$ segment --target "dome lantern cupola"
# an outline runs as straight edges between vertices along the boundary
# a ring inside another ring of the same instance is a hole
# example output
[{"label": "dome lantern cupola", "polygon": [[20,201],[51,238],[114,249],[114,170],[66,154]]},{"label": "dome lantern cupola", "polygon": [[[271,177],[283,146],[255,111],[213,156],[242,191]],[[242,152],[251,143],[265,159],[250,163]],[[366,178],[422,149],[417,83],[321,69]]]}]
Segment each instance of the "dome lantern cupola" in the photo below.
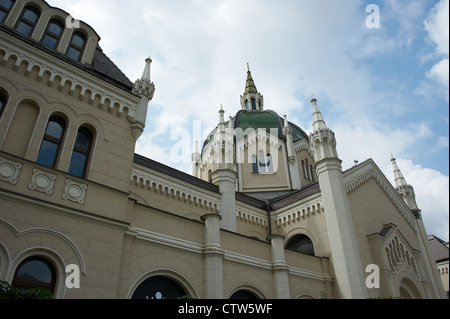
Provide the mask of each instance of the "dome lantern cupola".
[{"label": "dome lantern cupola", "polygon": [[247,70],[248,68],[247,74],[246,85],[244,93],[240,98],[240,101],[242,109],[248,111],[263,111],[263,95],[258,92],[254,82],[247,62]]}]

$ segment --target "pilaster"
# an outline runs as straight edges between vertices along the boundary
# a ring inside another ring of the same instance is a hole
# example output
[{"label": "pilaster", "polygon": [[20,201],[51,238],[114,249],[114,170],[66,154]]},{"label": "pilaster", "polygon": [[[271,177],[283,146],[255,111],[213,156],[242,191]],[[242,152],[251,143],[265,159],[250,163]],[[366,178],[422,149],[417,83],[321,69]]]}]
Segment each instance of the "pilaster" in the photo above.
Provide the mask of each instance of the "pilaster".
[{"label": "pilaster", "polygon": [[205,280],[205,299],[223,299],[223,258],[224,254],[221,247],[220,232],[220,222],[221,216],[218,214],[205,214],[201,218],[205,225],[204,242],[204,247],[203,251],[205,263],[205,272],[204,276]]},{"label": "pilaster", "polygon": [[221,223],[221,228],[234,232],[238,231],[237,230],[236,221],[236,202],[235,193],[236,173],[233,169],[225,168],[218,168],[211,173],[212,183],[219,186],[219,191],[221,195],[220,206],[220,213],[222,218]]},{"label": "pilaster", "polygon": [[271,243],[271,249],[272,265],[276,297],[278,299],[290,299],[290,295],[289,280],[288,276],[289,272],[289,269],[286,262],[284,250],[284,236],[271,234],[268,239],[269,239]]}]

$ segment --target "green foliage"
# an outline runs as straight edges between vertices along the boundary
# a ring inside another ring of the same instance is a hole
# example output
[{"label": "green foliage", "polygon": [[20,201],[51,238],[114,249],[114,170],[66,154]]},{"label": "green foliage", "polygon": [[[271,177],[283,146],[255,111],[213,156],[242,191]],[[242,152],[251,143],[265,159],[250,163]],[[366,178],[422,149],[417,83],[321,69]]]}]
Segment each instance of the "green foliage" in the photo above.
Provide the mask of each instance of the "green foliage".
[{"label": "green foliage", "polygon": [[53,295],[52,292],[47,289],[42,287],[26,289],[21,289],[14,287],[5,281],[0,281],[0,299],[52,299]]}]

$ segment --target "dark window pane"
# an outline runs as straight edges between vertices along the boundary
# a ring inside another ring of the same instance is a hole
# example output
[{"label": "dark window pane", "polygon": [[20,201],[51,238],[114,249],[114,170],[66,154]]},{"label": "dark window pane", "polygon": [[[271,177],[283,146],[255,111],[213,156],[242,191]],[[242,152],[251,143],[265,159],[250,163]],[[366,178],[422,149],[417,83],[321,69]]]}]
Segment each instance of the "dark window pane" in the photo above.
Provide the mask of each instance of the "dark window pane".
[{"label": "dark window pane", "polygon": [[3,111],[6,105],[6,98],[4,98],[1,94],[0,96],[0,118],[1,118]]},{"label": "dark window pane", "polygon": [[3,22],[7,14],[8,13],[0,9],[0,22]]},{"label": "dark window pane", "polygon": [[47,127],[45,135],[46,134],[47,136],[51,136],[59,140],[60,138],[61,140],[64,131],[64,127],[59,123],[54,120],[50,120]]},{"label": "dark window pane", "polygon": [[89,155],[74,150],[72,154],[71,160],[70,163],[69,174],[74,175],[79,177],[83,177],[88,156]]},{"label": "dark window pane", "polygon": [[72,41],[72,45],[73,44],[81,48],[84,46],[84,41],[85,43],[84,37],[83,37],[78,34],[74,34]]},{"label": "dark window pane", "polygon": [[258,173],[258,168],[257,159],[256,155],[252,155],[252,163],[253,173]]},{"label": "dark window pane", "polygon": [[38,13],[33,10],[29,9],[26,9],[25,14],[24,12],[23,18],[32,23],[33,24],[37,21],[38,15]]},{"label": "dark window pane", "polygon": [[80,57],[81,54],[80,50],[74,49],[76,48],[69,47],[68,52],[67,50],[67,55],[68,57],[78,61]]},{"label": "dark window pane", "polygon": [[54,38],[54,37],[47,34],[48,35],[45,35],[43,40],[42,43],[43,44],[48,47],[52,49],[55,49],[57,44],[58,39]]},{"label": "dark window pane", "polygon": [[84,129],[80,129],[77,134],[77,136],[75,144],[76,147],[86,150],[89,150],[90,144],[92,137],[89,131],[88,131]]},{"label": "dark window pane", "polygon": [[253,97],[251,100],[252,108],[252,110],[256,110],[256,101]]},{"label": "dark window pane", "polygon": [[0,0],[0,7],[2,7],[8,10],[10,9],[13,3],[13,1],[11,0]]},{"label": "dark window pane", "polygon": [[22,265],[18,271],[16,277],[18,279],[37,282],[44,283],[52,283],[52,272],[48,265],[42,261],[38,260],[31,260]]},{"label": "dark window pane", "polygon": [[53,22],[51,22],[49,27],[48,30],[50,32],[57,36],[59,36],[62,30],[62,26],[57,23]]},{"label": "dark window pane", "polygon": [[55,162],[56,157],[58,152],[58,145],[49,141],[45,140],[43,140],[39,154],[37,161],[38,164],[44,165],[48,167],[53,167]]},{"label": "dark window pane", "polygon": [[20,22],[17,27],[16,30],[21,33],[25,35],[26,36],[30,36],[33,28],[34,27],[24,22]]},{"label": "dark window pane", "polygon": [[297,236],[290,241],[287,246],[287,249],[291,250],[310,255],[314,255],[314,247],[312,242],[308,237],[304,235],[299,235],[301,236]]}]

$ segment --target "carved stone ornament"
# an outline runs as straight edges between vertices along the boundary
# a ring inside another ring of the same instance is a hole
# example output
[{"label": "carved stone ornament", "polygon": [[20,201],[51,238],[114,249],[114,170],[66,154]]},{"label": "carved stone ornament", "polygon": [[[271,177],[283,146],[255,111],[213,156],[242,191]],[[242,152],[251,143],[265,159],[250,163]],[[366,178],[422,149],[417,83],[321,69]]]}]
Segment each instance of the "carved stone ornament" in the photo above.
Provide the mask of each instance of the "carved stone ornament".
[{"label": "carved stone ornament", "polygon": [[84,204],[87,189],[88,185],[81,183],[68,179],[67,178],[66,183],[65,190],[62,196],[64,198],[63,199],[72,201],[77,202],[82,205]]},{"label": "carved stone ornament", "polygon": [[34,170],[33,168],[33,175],[31,181],[29,185],[29,189],[44,193],[48,195],[52,195],[53,193],[53,189],[54,183],[56,179],[56,175],[43,171],[40,170],[35,168]]},{"label": "carved stone ornament", "polygon": [[23,165],[20,163],[16,162],[0,157],[0,180],[3,181],[8,182],[11,184],[17,184],[18,180],[18,177],[21,171]]}]

